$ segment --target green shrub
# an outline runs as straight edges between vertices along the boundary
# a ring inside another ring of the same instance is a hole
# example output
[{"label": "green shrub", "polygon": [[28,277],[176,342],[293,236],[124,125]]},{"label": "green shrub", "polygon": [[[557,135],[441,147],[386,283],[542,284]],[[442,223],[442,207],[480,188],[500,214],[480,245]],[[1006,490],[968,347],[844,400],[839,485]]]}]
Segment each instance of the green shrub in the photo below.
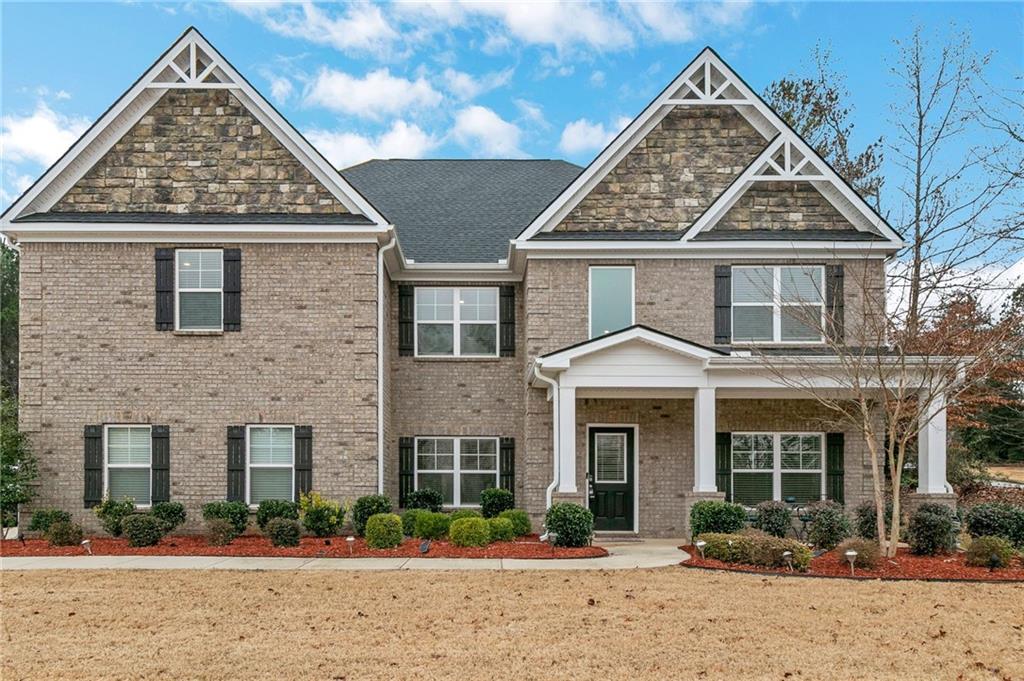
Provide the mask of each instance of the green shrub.
[{"label": "green shrub", "polygon": [[154,504],[150,511],[151,515],[161,522],[164,534],[168,534],[186,522],[186,511],[184,505],[178,502],[159,502]]},{"label": "green shrub", "polygon": [[497,517],[493,517],[488,519],[491,541],[512,541],[516,536],[512,521],[506,518]]},{"label": "green shrub", "polygon": [[513,530],[516,536],[523,536],[531,533],[532,527],[529,515],[525,511],[517,509],[508,509],[500,513],[498,517],[509,519],[513,525]]},{"label": "green shrub", "polygon": [[283,518],[293,520],[298,520],[300,508],[296,502],[285,500],[267,499],[260,502],[256,514],[256,522],[262,533],[267,533],[267,526],[270,521],[276,518]]},{"label": "green shrub", "polygon": [[717,500],[706,500],[697,502],[691,507],[690,514],[691,532],[692,536],[708,533],[734,533],[743,528],[746,520],[746,512],[741,505]]},{"label": "green shrub", "polygon": [[135,507],[134,502],[130,499],[126,499],[119,501],[114,500],[109,497],[105,497],[102,502],[94,507],[94,511],[105,531],[112,536],[117,537],[122,535],[122,522],[124,518],[131,514],[135,513]]},{"label": "green shrub", "polygon": [[463,517],[452,521],[449,531],[450,540],[453,545],[463,547],[476,547],[485,546],[491,542],[489,522],[481,517]]},{"label": "green shrub", "polygon": [[[858,505],[854,510],[854,528],[856,535],[866,539],[878,540],[877,531],[876,509],[874,501],[870,499]],[[887,536],[891,530],[892,524],[893,506],[891,500],[887,500],[885,506],[885,519]]]},{"label": "green shrub", "polygon": [[413,534],[416,538],[434,540],[441,539],[447,536],[452,520],[450,515],[443,513],[438,513],[421,511],[416,519]]},{"label": "green shrub", "polygon": [[406,495],[405,504],[405,508],[410,510],[415,509],[421,509],[433,512],[440,512],[443,505],[443,496],[439,490],[429,488],[425,488],[412,491]]},{"label": "green shrub", "polygon": [[514,508],[514,496],[512,492],[506,489],[500,488],[486,488],[481,493],[481,512],[484,518],[491,518],[498,517],[501,512]]},{"label": "green shrub", "polygon": [[954,525],[954,514],[951,509],[943,505],[931,503],[924,503],[911,515],[907,530],[908,542],[911,552],[918,555],[935,555],[941,553],[949,553],[955,548],[956,540]]},{"label": "green shrub", "polygon": [[268,520],[265,527],[265,532],[274,546],[279,547],[290,547],[299,545],[301,536],[301,530],[299,522],[295,519],[291,518],[278,516]]},{"label": "green shrub", "polygon": [[594,515],[590,510],[577,504],[563,502],[553,504],[548,511],[545,518],[545,526],[548,531],[556,533],[555,546],[578,547],[589,545],[593,534]]},{"label": "green shrub", "polygon": [[239,534],[235,525],[229,521],[223,518],[212,516],[205,519],[206,529],[206,537],[209,544],[217,546],[224,546],[230,544]]},{"label": "green shrub", "polygon": [[302,523],[306,530],[317,537],[329,537],[338,534],[344,521],[344,510],[339,503],[325,498],[318,492],[313,491],[307,494],[301,494],[299,504],[301,512]]},{"label": "green shrub", "polygon": [[880,547],[876,540],[872,540],[861,538],[851,538],[844,541],[838,545],[835,552],[840,563],[848,566],[849,562],[845,555],[846,551],[851,550],[856,551],[857,555],[854,560],[855,568],[872,569],[876,567],[880,558]]},{"label": "green shrub", "polygon": [[46,536],[51,546],[68,546],[79,545],[83,540],[83,529],[77,524],[73,523],[69,520],[58,519],[49,524],[46,532]]},{"label": "green shrub", "polygon": [[404,511],[401,515],[403,530],[404,535],[410,537],[415,536],[415,529],[417,517],[424,513],[428,513],[431,511],[421,508],[412,508]]},{"label": "green shrub", "polygon": [[390,500],[387,496],[379,495],[369,495],[358,498],[352,508],[352,522],[353,528],[357,535],[364,536],[367,521],[371,516],[379,514],[388,514],[392,512],[392,505]]},{"label": "green shrub", "polygon": [[41,508],[34,511],[32,514],[30,523],[27,529],[33,532],[38,532],[45,535],[53,523],[58,522],[71,523],[71,516],[69,512],[60,509],[52,508]]},{"label": "green shrub", "polygon": [[235,536],[243,534],[247,528],[249,517],[249,508],[244,502],[236,501],[216,501],[205,504],[202,511],[204,520],[221,519],[231,523],[235,531]]},{"label": "green shrub", "polygon": [[794,568],[804,572],[809,566],[812,555],[809,548],[794,539],[781,538],[769,535],[717,533],[698,534],[697,540],[706,542],[704,553],[706,557],[731,563],[741,563],[764,567],[781,567],[788,566],[783,552],[789,551],[793,554],[790,559]]},{"label": "green shrub", "polygon": [[473,509],[457,509],[450,514],[451,521],[453,522],[460,519],[467,518],[483,518],[482,514],[478,511]]},{"label": "green shrub", "polygon": [[785,537],[791,528],[792,512],[789,506],[781,502],[773,501],[765,501],[758,504],[755,508],[756,514],[752,526],[772,536]]},{"label": "green shrub", "polygon": [[136,547],[152,546],[158,544],[164,533],[164,526],[161,520],[147,513],[137,513],[126,516],[121,523],[123,533],[127,539],[129,546]]},{"label": "green shrub", "polygon": [[807,533],[807,541],[818,549],[831,550],[845,539],[851,535],[851,524],[849,519],[845,514],[841,505],[833,501],[820,501],[808,506],[808,514],[810,518]]},{"label": "green shrub", "polygon": [[1002,537],[996,536],[982,536],[973,539],[968,547],[965,560],[968,565],[995,568],[1004,568],[1009,566],[1014,556],[1014,551],[1009,541]]},{"label": "green shrub", "polygon": [[1001,537],[1020,548],[1024,549],[1024,507],[1001,503],[983,503],[969,509],[965,518],[967,530],[972,537],[991,536]]},{"label": "green shrub", "polygon": [[366,542],[369,547],[378,549],[398,547],[404,539],[401,518],[397,515],[390,513],[379,513],[369,517],[365,527]]}]

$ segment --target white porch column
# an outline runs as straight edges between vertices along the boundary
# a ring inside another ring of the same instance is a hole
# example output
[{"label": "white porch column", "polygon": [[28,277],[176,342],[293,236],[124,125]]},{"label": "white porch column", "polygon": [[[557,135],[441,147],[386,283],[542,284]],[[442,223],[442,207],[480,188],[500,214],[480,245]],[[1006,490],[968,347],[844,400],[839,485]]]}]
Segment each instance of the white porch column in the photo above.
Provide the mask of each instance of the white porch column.
[{"label": "white porch column", "polygon": [[694,492],[717,492],[716,481],[715,448],[716,419],[715,406],[715,388],[697,388],[694,403]]},{"label": "white porch column", "polygon": [[932,397],[927,409],[922,413],[918,444],[919,494],[946,494],[950,491],[946,479],[947,462],[946,439],[946,401],[944,393],[938,393]]},{"label": "white porch column", "polygon": [[576,476],[577,463],[576,458],[576,396],[574,387],[559,387],[557,397],[558,401],[559,473],[558,493],[577,493]]}]

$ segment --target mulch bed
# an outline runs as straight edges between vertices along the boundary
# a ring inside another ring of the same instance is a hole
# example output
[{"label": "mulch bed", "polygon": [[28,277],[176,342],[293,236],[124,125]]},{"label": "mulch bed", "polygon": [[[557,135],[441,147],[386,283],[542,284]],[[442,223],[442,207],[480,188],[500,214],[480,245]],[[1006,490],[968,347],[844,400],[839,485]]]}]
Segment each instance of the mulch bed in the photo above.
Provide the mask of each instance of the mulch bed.
[{"label": "mulch bed", "polygon": [[[859,579],[978,581],[1024,581],[1024,559],[1017,557],[1010,567],[991,571],[985,567],[967,566],[964,553],[934,556],[917,556],[904,549],[899,549],[896,557],[892,559],[880,558],[878,566],[871,570],[856,568],[853,578]],[[691,559],[681,564],[690,567],[755,573],[843,578],[851,579],[849,564],[837,551],[828,552],[812,559],[808,572],[789,572],[787,568],[766,568],[711,559],[702,559],[694,546],[688,545],[681,548],[691,555]]]},{"label": "mulch bed", "polygon": [[[93,555],[276,557],[327,557],[331,558],[370,557],[481,558],[512,558],[535,559],[586,558],[608,556],[607,550],[596,546],[576,548],[552,547],[548,544],[539,542],[536,535],[528,535],[509,542],[497,542],[484,547],[457,547],[445,541],[433,541],[426,555],[420,552],[421,540],[407,538],[400,546],[393,549],[370,549],[363,538],[356,538],[350,550],[345,537],[320,538],[303,537],[298,547],[274,547],[267,538],[260,535],[242,535],[226,546],[210,546],[204,537],[196,535],[176,535],[165,537],[156,546],[136,548],[130,547],[124,538],[90,537]],[[26,539],[24,544],[18,540],[6,540],[0,543],[0,555],[11,557],[24,556],[74,556],[87,554],[82,546],[53,547],[45,539]]]}]

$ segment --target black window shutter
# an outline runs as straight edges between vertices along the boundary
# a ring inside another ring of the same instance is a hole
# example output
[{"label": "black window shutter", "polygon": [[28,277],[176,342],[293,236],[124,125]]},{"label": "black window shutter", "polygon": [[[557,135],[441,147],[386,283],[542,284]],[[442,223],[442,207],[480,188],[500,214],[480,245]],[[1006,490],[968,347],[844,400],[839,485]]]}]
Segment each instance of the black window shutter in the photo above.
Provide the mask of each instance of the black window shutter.
[{"label": "black window shutter", "polygon": [[719,492],[725,492],[727,502],[732,500],[731,479],[731,433],[727,432],[716,432],[715,449],[716,471],[716,486]]},{"label": "black window shutter", "polygon": [[827,468],[826,491],[826,497],[841,504],[845,503],[844,492],[844,433],[826,433],[826,464]]},{"label": "black window shutter", "polygon": [[104,464],[103,447],[103,425],[87,425],[84,429],[84,508],[91,508],[97,505],[102,501],[103,493],[103,468]]},{"label": "black window shutter", "polygon": [[225,332],[233,332],[240,331],[241,323],[241,249],[223,249],[223,328]]},{"label": "black window shutter", "polygon": [[828,313],[828,336],[834,340],[842,340],[844,335],[844,269],[842,265],[827,265],[826,270],[826,309]]},{"label": "black window shutter", "polygon": [[151,481],[152,488],[151,498],[153,504],[170,501],[170,480],[169,476],[170,462],[169,439],[169,426],[163,425],[152,425],[151,430]]},{"label": "black window shutter", "polygon": [[731,265],[719,265],[714,268],[714,343],[719,344],[731,344]]},{"label": "black window shutter", "polygon": [[499,443],[500,453],[500,462],[499,475],[500,487],[514,493],[515,481],[515,438],[505,437],[500,439]]},{"label": "black window shutter", "polygon": [[400,356],[412,356],[414,352],[414,285],[398,285],[398,348]]},{"label": "black window shutter", "polygon": [[227,426],[227,501],[246,501],[246,457],[245,426]]},{"label": "black window shutter", "polygon": [[174,249],[166,248],[156,248],[155,253],[155,325],[157,331],[170,331],[174,329]]},{"label": "black window shutter", "polygon": [[501,285],[500,290],[500,357],[515,357],[516,332],[515,325],[515,285]]},{"label": "black window shutter", "polygon": [[410,437],[399,437],[399,506],[404,508],[406,501],[407,495],[413,491],[415,486],[414,473],[414,438]]},{"label": "black window shutter", "polygon": [[295,445],[294,476],[295,482],[294,501],[298,501],[301,494],[308,494],[312,489],[313,460],[312,447],[312,426],[295,426]]}]

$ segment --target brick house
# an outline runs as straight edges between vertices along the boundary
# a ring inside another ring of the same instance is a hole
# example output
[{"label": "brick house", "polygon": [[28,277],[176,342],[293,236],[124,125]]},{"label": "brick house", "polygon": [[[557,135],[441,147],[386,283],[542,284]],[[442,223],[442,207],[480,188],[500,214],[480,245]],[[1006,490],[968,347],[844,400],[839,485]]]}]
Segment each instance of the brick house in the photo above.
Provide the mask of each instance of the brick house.
[{"label": "brick house", "polygon": [[[21,250],[21,424],[41,461],[40,505],[65,508],[93,528],[92,507],[105,495],[132,496],[140,506],[168,499],[184,502],[193,520],[208,500],[290,498],[310,488],[342,501],[382,491],[399,502],[416,487],[439,488],[450,506],[473,506],[486,486],[506,486],[536,520],[554,500],[590,505],[599,530],[669,536],[686,534],[688,507],[697,499],[726,497],[749,505],[768,499],[857,503],[871,492],[869,451],[860,432],[830,424],[827,411],[781,378],[774,359],[815,354],[819,384],[841,391],[843,382],[822,334],[854,332],[884,310],[884,265],[903,242],[711,49],[704,49],[587,168],[546,160],[376,160],[339,171],[331,166],[195,29],[190,29],[2,216],[0,227]],[[920,493],[946,499],[944,404],[921,437]],[[794,313],[794,306],[830,322],[819,329]]]}]

